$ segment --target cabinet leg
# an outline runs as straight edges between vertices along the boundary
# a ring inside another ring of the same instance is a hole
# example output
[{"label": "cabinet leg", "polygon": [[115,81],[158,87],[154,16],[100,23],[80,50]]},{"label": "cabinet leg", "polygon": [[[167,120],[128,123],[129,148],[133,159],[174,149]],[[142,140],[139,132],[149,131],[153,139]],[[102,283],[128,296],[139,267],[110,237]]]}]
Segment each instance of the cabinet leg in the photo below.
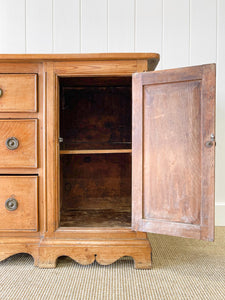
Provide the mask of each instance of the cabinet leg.
[{"label": "cabinet leg", "polygon": [[134,263],[134,265],[135,269],[151,269],[152,267],[152,256],[151,247],[150,247],[147,249],[143,250],[136,255],[133,255]]},{"label": "cabinet leg", "polygon": [[56,259],[54,260],[46,260],[45,258],[43,262],[40,258],[37,265],[39,268],[55,268],[56,266]]},{"label": "cabinet leg", "polygon": [[56,256],[50,251],[48,251],[48,248],[40,248],[39,251],[39,257],[37,265],[40,268],[55,268],[56,266],[57,256]]},{"label": "cabinet leg", "polygon": [[135,269],[151,269],[152,267],[152,263],[151,259],[145,259],[147,258],[143,259],[140,262],[138,259],[134,259],[134,265]]}]

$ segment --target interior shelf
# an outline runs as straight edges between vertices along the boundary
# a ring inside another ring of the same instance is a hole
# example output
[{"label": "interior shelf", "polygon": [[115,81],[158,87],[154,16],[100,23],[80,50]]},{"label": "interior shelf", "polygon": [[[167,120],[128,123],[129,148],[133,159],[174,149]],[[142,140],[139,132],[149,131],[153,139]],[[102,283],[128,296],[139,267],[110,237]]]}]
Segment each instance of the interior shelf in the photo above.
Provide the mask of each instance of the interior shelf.
[{"label": "interior shelf", "polygon": [[60,150],[60,154],[91,154],[104,154],[123,153],[132,153],[132,149],[104,149],[100,150]]}]

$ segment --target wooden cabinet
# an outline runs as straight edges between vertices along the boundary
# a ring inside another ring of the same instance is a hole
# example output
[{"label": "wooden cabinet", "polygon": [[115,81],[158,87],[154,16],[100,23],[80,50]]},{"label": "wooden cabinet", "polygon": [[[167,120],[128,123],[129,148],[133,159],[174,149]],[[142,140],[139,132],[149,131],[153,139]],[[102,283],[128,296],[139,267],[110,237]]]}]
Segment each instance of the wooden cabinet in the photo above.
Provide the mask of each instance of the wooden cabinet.
[{"label": "wooden cabinet", "polygon": [[0,148],[1,152],[0,165],[0,208],[1,212],[0,231],[0,260],[14,254],[24,252],[31,254],[39,267],[55,267],[58,256],[67,255],[82,264],[91,264],[94,260],[104,265],[110,264],[123,256],[133,256],[136,268],[151,268],[151,247],[145,232],[151,232],[213,241],[214,235],[214,193],[215,109],[215,64],[168,70],[154,71],[160,55],[152,53],[118,54],[30,55],[0,55]]}]

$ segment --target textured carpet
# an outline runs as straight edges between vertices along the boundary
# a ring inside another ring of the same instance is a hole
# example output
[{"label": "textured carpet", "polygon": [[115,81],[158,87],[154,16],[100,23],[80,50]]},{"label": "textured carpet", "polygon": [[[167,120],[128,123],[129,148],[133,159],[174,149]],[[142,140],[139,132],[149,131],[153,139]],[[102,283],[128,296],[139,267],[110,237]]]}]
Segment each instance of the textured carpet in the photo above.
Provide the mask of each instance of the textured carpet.
[{"label": "textured carpet", "polygon": [[33,260],[29,255],[21,254],[15,255],[0,263],[0,299],[21,299],[25,300],[30,299],[80,299],[84,300],[89,299],[106,299],[110,300],[123,299],[141,300],[148,299],[208,299],[212,300],[217,299],[225,300],[225,227],[216,227],[216,239],[214,243],[150,234],[149,236],[153,250],[153,261],[154,265],[152,270],[135,270],[133,267],[133,261],[129,258],[124,258],[109,266],[99,266],[96,262],[89,266],[82,266],[68,258],[63,257],[58,260],[58,265],[56,269],[39,269],[33,266]]}]

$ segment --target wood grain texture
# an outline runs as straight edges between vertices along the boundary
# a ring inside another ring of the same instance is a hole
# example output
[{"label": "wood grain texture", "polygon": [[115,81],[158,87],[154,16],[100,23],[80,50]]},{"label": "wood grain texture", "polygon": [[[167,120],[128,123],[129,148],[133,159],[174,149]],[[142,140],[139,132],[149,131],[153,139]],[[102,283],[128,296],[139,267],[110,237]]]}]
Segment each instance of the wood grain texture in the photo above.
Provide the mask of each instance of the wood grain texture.
[{"label": "wood grain texture", "polygon": [[213,240],[214,220],[214,151],[215,143],[210,149],[204,145],[210,139],[210,135],[215,133],[214,123],[215,79],[215,64],[193,67],[145,73],[135,74],[133,79],[133,181],[132,185],[133,205],[133,228],[140,230],[166,234],[170,231],[181,236]]},{"label": "wood grain texture", "polygon": [[[114,73],[121,78],[138,70],[141,71],[147,70],[148,60],[143,57],[139,60],[113,60],[117,57],[121,57],[116,55],[108,55],[99,56],[96,61],[89,62],[85,60],[79,61],[46,63],[47,81],[47,94],[48,98],[47,107],[47,133],[47,161],[48,165],[47,172],[47,216],[46,214],[47,229],[41,242],[39,266],[54,266],[58,254],[61,255],[67,255],[66,249],[70,249],[68,244],[65,248],[63,245],[66,241],[71,240],[71,245],[80,244],[79,237],[84,241],[85,247],[88,245],[94,250],[94,245],[98,245],[101,239],[104,244],[104,248],[108,249],[107,253],[107,257],[102,263],[115,261],[121,254],[127,255],[132,254],[136,255],[136,266],[140,268],[147,267],[151,265],[150,249],[146,234],[138,232],[136,233],[129,228],[121,227],[106,227],[108,228],[92,227],[87,228],[79,227],[59,227],[60,205],[59,201],[60,197],[59,185],[60,181],[59,172],[59,146],[58,142],[59,132],[59,104],[60,100],[59,87],[59,77],[71,76],[84,77],[87,73],[91,76],[107,75],[111,78]],[[83,252],[86,248],[80,248],[72,247],[69,254],[74,258],[85,255]],[[123,251],[115,258],[112,253],[118,249],[120,244]],[[57,241],[58,249],[55,256],[52,245],[53,240]],[[47,241],[52,241],[48,245],[46,255],[41,252],[45,247]],[[141,239],[142,246],[135,249],[139,239]],[[95,60],[95,55],[88,57]],[[85,201],[79,203],[85,206]],[[133,240],[128,243],[123,240]],[[83,263],[87,262],[85,257]],[[93,204],[90,200],[89,205]],[[113,245],[110,249],[110,243]],[[72,169],[75,166],[71,165]],[[97,156],[103,154],[96,154]]]},{"label": "wood grain texture", "polygon": [[143,228],[145,232],[149,232],[158,234],[162,234],[172,236],[176,236],[195,239],[202,239],[201,236],[201,229],[200,225],[191,224],[183,223],[179,222],[179,223],[171,221],[163,220],[154,218],[150,218],[146,219],[143,218],[140,222],[140,226]]},{"label": "wood grain texture", "polygon": [[[94,211],[87,208],[82,210],[75,210],[61,211],[60,222],[60,226],[64,227],[89,228],[96,228],[94,227],[103,228],[111,228],[115,227],[116,228],[127,227],[127,228],[131,227],[131,211],[124,211],[120,208],[117,209],[113,208],[112,210],[108,209],[104,209],[101,207],[100,209],[94,208]],[[130,198],[125,198],[126,202],[125,200],[120,198],[117,204],[123,202],[130,203]],[[110,198],[109,200],[110,204],[112,202]],[[96,203],[95,201],[92,205]]]},{"label": "wood grain texture", "polygon": [[143,118],[143,94],[142,77],[140,73],[133,74],[132,91],[132,226],[133,230],[137,230],[138,224],[142,217],[143,179]]},{"label": "wood grain texture", "polygon": [[56,267],[57,258],[65,255],[71,258],[80,264],[84,265],[88,265],[92,263],[96,260],[100,265],[109,265],[124,256],[131,256],[134,260],[134,264],[136,269],[151,269],[151,248],[150,244],[148,240],[143,240],[139,239],[131,240],[124,239],[116,240],[107,240],[107,248],[104,241],[93,239],[95,240],[86,241],[81,239],[72,242],[68,241],[64,242],[63,240],[51,240],[43,242],[39,250],[39,259],[38,266],[41,268],[52,268]]},{"label": "wood grain texture", "polygon": [[[7,119],[12,122],[16,120],[28,122],[30,119],[32,124],[35,123],[33,127],[37,127],[37,139],[31,149],[32,156],[38,153],[38,162],[37,167],[34,168],[17,166],[12,163],[11,167],[0,168],[1,175],[6,174],[11,176],[17,174],[21,177],[21,175],[27,175],[38,176],[38,185],[37,189],[38,197],[38,210],[39,214],[38,223],[38,231],[19,230],[11,230],[6,232],[1,231],[0,237],[1,235],[0,242],[7,244],[6,241],[2,241],[3,236],[9,238],[14,236],[14,241],[11,243],[17,243],[17,247],[9,247],[5,250],[10,249],[16,253],[15,251],[23,248],[24,252],[30,248],[29,244],[32,237],[40,238],[40,232],[44,232],[44,209],[47,207],[43,204],[46,199],[45,194],[45,125],[44,118],[45,120],[44,95],[44,82],[43,63],[21,62],[20,63],[12,62],[0,62],[0,73],[4,75],[21,76],[21,78],[28,78],[31,82],[35,80],[36,89],[35,92],[35,99],[37,108],[35,112],[13,112],[15,111],[7,112],[0,112],[0,118],[3,122]],[[32,131],[32,126],[25,127],[25,132],[24,137]],[[30,88],[30,99],[28,103],[32,102],[34,107],[33,90]],[[23,105],[22,89],[21,91],[18,86],[17,94],[21,96],[21,108]],[[20,80],[24,91],[27,89],[26,82]],[[35,137],[35,132],[33,132],[30,140],[31,144]],[[29,99],[29,95],[24,92],[24,100]],[[12,83],[10,87],[10,90],[14,88]],[[21,153],[19,156],[26,160]],[[37,152],[35,149],[35,143],[37,147]],[[33,247],[37,249],[37,246],[31,246]],[[5,247],[2,247],[0,253]],[[32,203],[33,199],[29,199]],[[2,145],[4,146],[4,141]]]},{"label": "wood grain texture", "polygon": [[[110,264],[122,256],[129,255],[133,257],[137,268],[149,268],[151,264],[151,249],[145,233],[138,230],[213,240],[214,158],[214,146],[208,149],[204,146],[214,131],[215,69],[214,65],[139,74],[134,75],[137,85],[133,89],[133,140],[132,151],[133,177],[132,181],[133,189],[133,228],[139,231],[135,232],[129,227],[130,222],[131,164],[129,147],[129,153],[81,153],[61,155],[68,162],[63,165],[64,179],[71,183],[71,189],[65,189],[67,208],[75,208],[76,214],[65,209],[65,223],[60,223],[60,192],[60,151],[58,139],[59,135],[60,82],[59,77],[72,77],[64,80],[65,88],[72,89],[75,81],[74,77],[80,78],[75,85],[84,87],[90,85],[90,78],[95,77],[91,86],[101,87],[103,82],[108,87],[124,86],[130,74],[154,69],[159,57],[154,54],[84,54],[82,55],[47,55],[1,56],[0,70],[4,73],[11,73],[14,68],[19,73],[38,73],[38,93],[39,99],[38,112],[22,112],[0,113],[0,117],[13,118],[13,120],[0,120],[1,137],[11,130],[12,134],[22,134],[21,138],[29,140],[30,146],[25,147],[29,153],[28,157],[23,153],[6,161],[3,147],[6,141],[2,141],[2,164],[11,160],[12,166],[2,167],[1,173],[12,174],[21,171],[19,178],[32,168],[37,172],[39,180],[39,232],[29,232],[12,230],[1,234],[0,245],[0,260],[20,251],[29,253],[35,256],[35,263],[42,267],[54,267],[58,256],[67,255],[83,264],[89,264],[95,260],[104,265]],[[159,156],[159,165],[163,169],[157,177],[151,177],[150,163],[156,175],[158,166],[148,154]],[[39,151],[38,168],[25,166],[31,154],[36,159]],[[181,184],[185,187],[190,204],[179,198],[184,189],[180,188]],[[167,204],[171,205],[166,214],[158,211]],[[20,157],[21,161],[15,166],[15,160]],[[156,179],[161,188],[154,186]],[[163,197],[169,190],[169,198]],[[161,187],[160,176],[165,185]],[[109,77],[101,82],[100,77]],[[199,173],[203,178],[199,184]],[[154,155],[154,147],[159,149]],[[157,195],[160,206],[155,200]],[[152,201],[150,206],[146,198]],[[77,215],[77,224],[73,223]],[[173,190],[169,180],[173,182]],[[153,183],[151,190],[147,188]],[[34,240],[39,234],[41,238]],[[98,149],[99,151],[111,149]],[[4,188],[8,191],[5,183]]]},{"label": "wood grain texture", "polygon": [[26,253],[32,256],[34,260],[34,266],[38,266],[39,248],[38,246],[39,242],[39,238],[34,239],[34,238],[27,239],[23,237],[23,238],[20,237],[19,239],[13,238],[15,239],[9,238],[1,238],[0,249],[0,261],[2,261],[13,255],[20,253]]},{"label": "wood grain texture", "polygon": [[215,230],[215,142],[213,142],[213,147],[209,148],[205,146],[207,141],[210,141],[210,136],[213,132],[215,135],[215,116],[216,94],[216,66],[217,65],[213,64],[203,66],[202,89],[202,114],[201,118],[202,124],[202,142],[201,155],[202,159],[201,164],[202,173],[203,173],[201,185],[202,191],[201,219],[201,239],[213,241],[214,240]]},{"label": "wood grain texture", "polygon": [[[60,86],[60,135],[63,139],[63,141],[60,145],[60,150],[76,150],[109,149],[121,149],[131,148],[131,79],[123,86],[110,86],[108,82],[105,84],[105,78],[102,82],[102,85],[97,86],[93,86],[93,83],[89,86],[86,78],[83,84],[81,80],[79,80],[81,85],[77,87],[76,76],[74,79],[75,87],[65,88],[63,82]],[[94,83],[97,79],[100,85],[101,77],[100,78],[93,78]],[[118,82],[121,77],[121,83],[124,79],[120,76],[117,80]],[[90,77],[88,81],[93,81]]]},{"label": "wood grain texture", "polygon": [[0,87],[3,93],[0,99],[0,112],[37,112],[37,74],[0,74]]},{"label": "wood grain texture", "polygon": [[[126,229],[118,229],[114,230],[110,230],[110,228],[106,234],[105,231],[95,229],[90,231],[84,230],[80,239],[76,236],[75,240],[65,239],[66,233],[64,230],[63,234],[63,238],[42,240],[40,244],[39,239],[22,237],[18,238],[13,238],[5,237],[1,238],[0,247],[0,261],[1,261],[17,253],[27,253],[33,256],[34,260],[34,265],[43,268],[52,268],[56,267],[57,259],[59,256],[66,255],[84,265],[92,263],[96,259],[100,265],[107,265],[111,264],[121,257],[129,255],[134,258],[134,266],[138,269],[151,269],[151,247],[149,242],[145,233],[138,232],[136,233]],[[82,239],[85,232],[86,234],[86,239]],[[108,247],[105,246],[106,241],[108,241]],[[98,233],[98,239],[96,239],[96,233]]]},{"label": "wood grain texture", "polygon": [[143,217],[147,219],[152,218],[165,219],[176,222],[196,224],[200,223],[201,176],[201,121],[200,90],[201,82],[197,80],[175,83],[148,85],[144,86],[144,100],[143,104],[144,118],[143,123],[144,137],[144,170],[143,175],[144,179],[143,201],[144,199]]},{"label": "wood grain texture", "polygon": [[[37,231],[38,229],[38,180],[37,176],[0,176],[0,209],[1,213],[0,224],[0,231],[9,231],[13,230],[18,231]],[[5,205],[6,199],[13,198],[17,200],[18,204],[18,208],[14,211],[10,211],[6,209]]]},{"label": "wood grain texture", "polygon": [[[61,200],[60,225],[63,226],[82,227],[101,227],[121,226],[130,226],[131,206],[131,156],[128,154],[93,154],[91,155],[65,155],[61,156],[61,164],[60,173],[61,187],[60,191]],[[116,218],[113,220],[113,214]]]},{"label": "wood grain texture", "polygon": [[[0,150],[1,154],[0,159],[0,168],[37,168],[37,150],[38,146],[37,133],[37,120],[33,119],[22,120],[16,119],[18,120],[0,120]],[[9,150],[6,145],[6,140],[11,137],[15,137],[18,140],[19,144],[17,149],[13,150]]]},{"label": "wood grain texture", "polygon": [[53,62],[47,62],[44,69],[47,75],[46,80],[46,92],[47,96],[46,109],[47,132],[46,143],[46,149],[47,151],[46,156],[46,160],[48,167],[46,171],[47,180],[46,201],[46,218],[45,223],[46,227],[46,231],[51,233],[55,231],[58,226],[58,215],[59,217],[58,208],[58,187],[57,182],[59,178],[58,169],[58,139],[59,135],[58,130],[59,123],[58,118],[58,104],[59,106],[58,97],[58,93],[59,91],[56,87],[56,77],[53,71]]},{"label": "wood grain texture", "polygon": [[72,61],[76,60],[81,61],[88,61],[92,60],[96,61],[101,60],[99,61],[108,60],[106,61],[113,60],[135,60],[139,59],[148,60],[154,60],[159,61],[159,57],[160,57],[158,53],[148,53],[145,52],[141,53],[93,53],[71,54],[0,54],[0,60],[7,60],[7,62],[19,60],[34,61],[46,61],[44,60],[53,61]]},{"label": "wood grain texture", "polygon": [[130,227],[122,227],[118,228],[108,227],[107,230],[103,230],[102,228],[98,227],[89,228],[85,228],[79,227],[81,228],[67,227],[61,227],[56,230],[56,231],[54,235],[55,238],[60,239],[83,239],[83,238],[85,234],[85,240],[89,240],[91,241],[95,239],[96,237],[100,240],[105,240],[109,239],[111,240],[130,239],[137,240],[135,239],[140,239],[144,240],[147,238],[147,234],[143,232],[137,232],[133,231]]},{"label": "wood grain texture", "polygon": [[[132,61],[134,60],[118,60],[114,61],[115,58],[118,58],[124,54],[110,54],[109,56],[105,54],[99,54],[98,60],[100,57],[102,61],[97,60],[93,62],[89,62],[85,60],[78,62],[54,62],[48,76],[49,84],[49,90],[48,94],[50,99],[52,99],[47,105],[54,105],[54,109],[48,109],[50,123],[51,129],[49,132],[48,139],[51,150],[47,153],[52,153],[52,145],[54,150],[54,155],[50,155],[49,158],[53,163],[49,164],[49,171],[53,166],[54,170],[54,174],[52,178],[57,178],[57,181],[60,180],[57,176],[56,170],[59,170],[58,159],[57,152],[58,154],[58,144],[55,149],[52,144],[52,140],[57,141],[59,136],[58,129],[59,124],[58,121],[58,106],[55,106],[55,103],[59,103],[59,82],[58,78],[69,76],[79,78],[81,76],[82,78],[87,74],[91,76],[95,75],[97,77],[105,75],[111,77],[115,74],[120,77],[126,77],[137,70],[142,71],[147,70],[148,66],[148,59],[144,59],[144,54],[140,54],[140,60]],[[59,221],[60,207],[59,202],[54,202],[55,196],[57,200],[59,193],[57,182],[53,179],[52,183],[48,184],[49,192],[51,196],[47,199],[52,199],[50,205],[52,205],[57,209],[54,215],[54,209],[50,209],[49,212],[51,216],[47,221],[52,224],[55,229],[59,226],[58,219]],[[86,55],[84,57],[95,58],[95,54],[90,55]],[[133,54],[128,56],[128,58],[132,58]],[[48,236],[52,235],[50,230]],[[55,87],[50,89],[50,85]],[[54,185],[53,191],[51,184]],[[54,120],[52,126],[51,124],[52,120]],[[48,63],[49,67],[52,63]],[[150,68],[154,68],[152,64]],[[57,101],[53,103],[53,99]],[[71,85],[70,81],[69,85]]]},{"label": "wood grain texture", "polygon": [[60,77],[69,76],[73,77],[77,75],[82,77],[87,75],[92,76],[90,75],[101,76],[106,75],[110,76],[117,75],[121,75],[125,76],[130,75],[137,70],[137,60],[121,60],[107,61],[109,60],[97,61],[99,60],[89,62],[85,60],[84,61],[70,62],[67,61],[63,62],[54,62],[54,70]]},{"label": "wood grain texture", "polygon": [[[18,74],[22,73],[30,74],[28,73],[32,74],[39,73],[39,67],[41,65],[37,62],[29,62],[25,60],[23,62],[23,60],[16,62],[14,61],[16,60],[8,60],[2,59],[4,60],[0,60],[0,73],[5,74],[3,73],[11,74],[9,73]],[[13,55],[9,55],[12,57],[13,57]],[[6,56],[8,56],[7,53]],[[23,54],[22,56],[24,56]]]}]

